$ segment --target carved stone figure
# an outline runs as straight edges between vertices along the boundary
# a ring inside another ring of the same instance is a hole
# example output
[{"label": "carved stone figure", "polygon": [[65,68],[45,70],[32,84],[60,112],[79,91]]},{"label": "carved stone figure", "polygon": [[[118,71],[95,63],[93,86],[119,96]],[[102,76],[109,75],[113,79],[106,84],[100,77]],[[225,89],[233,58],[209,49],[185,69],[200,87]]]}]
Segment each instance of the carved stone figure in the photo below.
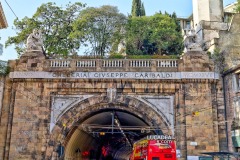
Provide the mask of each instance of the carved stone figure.
[{"label": "carved stone figure", "polygon": [[38,51],[42,51],[42,49],[43,43],[41,30],[34,29],[32,33],[28,36],[27,41],[27,51],[31,51],[35,50]]},{"label": "carved stone figure", "polygon": [[191,29],[185,34],[184,39],[184,48],[185,46],[184,52],[189,51],[200,51],[202,50],[201,45],[198,39],[198,35],[196,34],[194,29]]}]

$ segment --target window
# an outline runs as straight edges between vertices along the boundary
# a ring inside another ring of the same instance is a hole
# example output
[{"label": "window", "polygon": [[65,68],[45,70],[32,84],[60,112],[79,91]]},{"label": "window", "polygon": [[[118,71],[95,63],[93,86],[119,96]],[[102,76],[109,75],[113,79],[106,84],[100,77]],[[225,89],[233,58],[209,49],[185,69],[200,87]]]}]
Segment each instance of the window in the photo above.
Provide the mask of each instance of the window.
[{"label": "window", "polygon": [[234,76],[233,74],[232,81],[232,90],[236,92],[238,92],[240,89],[240,74],[235,74]]},{"label": "window", "polygon": [[191,29],[191,25],[190,21],[186,21],[186,29]]}]

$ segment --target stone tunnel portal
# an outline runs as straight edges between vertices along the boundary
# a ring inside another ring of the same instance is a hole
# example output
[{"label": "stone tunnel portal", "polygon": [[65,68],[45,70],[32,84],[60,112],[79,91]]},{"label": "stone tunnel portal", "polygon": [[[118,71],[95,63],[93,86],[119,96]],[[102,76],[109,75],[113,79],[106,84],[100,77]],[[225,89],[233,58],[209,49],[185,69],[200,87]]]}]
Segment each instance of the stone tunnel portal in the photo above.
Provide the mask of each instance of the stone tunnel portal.
[{"label": "stone tunnel portal", "polygon": [[[89,106],[87,110],[83,107],[93,99],[96,101],[96,97],[87,100],[66,111],[61,116],[53,129],[52,134],[56,136],[59,127],[61,127],[61,134],[56,137],[63,137],[52,141],[59,142],[56,147],[56,156],[64,156],[65,159],[82,159],[86,158],[101,159],[128,159],[132,151],[133,143],[138,140],[151,134],[167,134],[172,135],[171,130],[166,121],[155,111],[149,106],[141,102],[131,98],[125,98],[125,103],[106,103],[108,98],[99,98],[100,103]],[[64,152],[61,153],[61,148],[64,148]],[[139,104],[134,106],[133,104]],[[142,109],[139,109],[140,105]]]},{"label": "stone tunnel portal", "polygon": [[131,113],[119,110],[109,109],[95,114],[88,118],[78,126],[76,126],[74,133],[68,138],[70,138],[66,143],[65,158],[78,158],[80,159],[84,157],[89,158],[99,159],[103,157],[111,157],[115,159],[128,159],[129,156],[132,150],[133,143],[138,140],[144,137],[148,134],[158,133],[162,132],[160,128],[149,127],[151,126],[142,119]]}]

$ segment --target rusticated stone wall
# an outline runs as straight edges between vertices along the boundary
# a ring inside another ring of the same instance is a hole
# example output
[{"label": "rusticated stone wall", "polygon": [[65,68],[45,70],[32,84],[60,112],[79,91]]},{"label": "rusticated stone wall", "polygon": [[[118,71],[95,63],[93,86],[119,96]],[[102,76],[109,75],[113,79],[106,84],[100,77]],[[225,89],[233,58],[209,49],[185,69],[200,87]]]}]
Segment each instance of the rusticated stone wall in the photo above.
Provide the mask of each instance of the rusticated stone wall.
[{"label": "rusticated stone wall", "polygon": [[[221,94],[219,80],[215,79],[194,78],[188,79],[92,79],[57,78],[59,79],[37,78],[12,78],[6,77],[4,84],[4,94],[2,104],[0,131],[0,159],[44,159],[56,158],[56,148],[59,142],[66,144],[69,140],[76,124],[80,124],[83,119],[87,117],[93,112],[112,107],[116,109],[127,111],[139,116],[147,122],[155,121],[158,126],[163,129],[165,134],[173,134],[171,128],[164,122],[162,117],[149,104],[144,102],[140,98],[145,96],[152,97],[161,96],[173,97],[174,123],[174,133],[177,143],[177,147],[181,152],[181,160],[185,160],[187,156],[198,155],[202,152],[219,151],[219,146],[225,141],[223,131],[219,124],[220,119],[223,113],[218,111],[223,107]],[[184,55],[177,68],[177,72],[213,72],[213,66],[207,55],[203,52],[189,52]],[[71,95],[94,95],[75,104],[59,117],[52,131],[50,131],[51,116],[53,96],[68,96]],[[44,71],[45,58],[31,57],[21,57],[19,60],[11,61],[11,72],[18,71]],[[109,98],[107,91],[110,87],[116,89],[116,97]],[[72,68],[57,70],[64,73]],[[111,71],[110,67],[107,71]],[[114,70],[120,70],[119,68]]]}]

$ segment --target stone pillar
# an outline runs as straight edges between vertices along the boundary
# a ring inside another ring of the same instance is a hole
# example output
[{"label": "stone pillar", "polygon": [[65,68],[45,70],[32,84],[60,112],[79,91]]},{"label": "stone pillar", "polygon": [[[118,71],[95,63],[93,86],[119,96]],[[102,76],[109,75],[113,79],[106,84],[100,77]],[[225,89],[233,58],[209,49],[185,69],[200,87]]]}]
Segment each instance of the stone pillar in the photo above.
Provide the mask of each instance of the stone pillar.
[{"label": "stone pillar", "polygon": [[223,20],[223,0],[192,0],[193,8],[193,12],[194,26],[200,22],[201,21],[209,21],[222,22]]}]

